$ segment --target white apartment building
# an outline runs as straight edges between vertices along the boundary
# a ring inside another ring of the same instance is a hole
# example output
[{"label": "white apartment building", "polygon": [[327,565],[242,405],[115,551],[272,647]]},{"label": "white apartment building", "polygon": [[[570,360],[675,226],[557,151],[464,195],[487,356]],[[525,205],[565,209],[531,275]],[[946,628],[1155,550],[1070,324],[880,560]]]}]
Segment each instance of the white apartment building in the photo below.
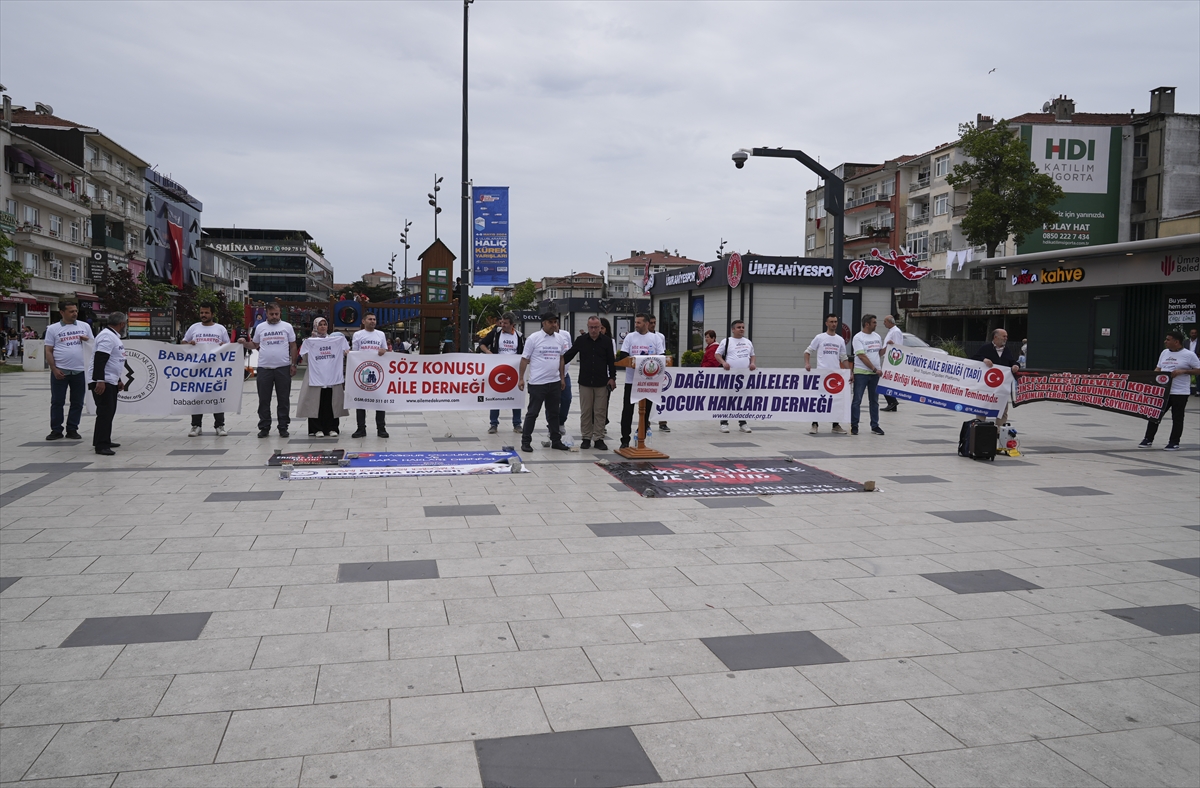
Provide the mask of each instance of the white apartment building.
[{"label": "white apartment building", "polygon": [[562,299],[567,298],[600,298],[604,296],[604,280],[602,275],[588,272],[577,272],[565,277],[545,277],[540,280],[536,287],[537,301]]},{"label": "white apartment building", "polygon": [[700,262],[679,255],[678,250],[673,253],[666,249],[649,252],[633,250],[628,258],[609,262],[607,269],[607,298],[621,298],[640,299],[649,297],[643,286],[646,280],[647,270],[653,274],[694,265]]},{"label": "white apartment building", "polygon": [[200,277],[202,286],[225,295],[230,304],[247,302],[249,298],[249,279],[250,265],[242,259],[206,246],[200,246]]}]

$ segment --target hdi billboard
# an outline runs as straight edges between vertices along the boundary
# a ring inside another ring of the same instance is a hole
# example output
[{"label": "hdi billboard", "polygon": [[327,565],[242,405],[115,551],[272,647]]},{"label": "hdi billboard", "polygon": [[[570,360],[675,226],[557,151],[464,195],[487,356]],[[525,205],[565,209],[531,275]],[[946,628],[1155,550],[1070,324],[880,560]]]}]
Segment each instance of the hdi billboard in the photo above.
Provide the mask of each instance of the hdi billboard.
[{"label": "hdi billboard", "polygon": [[1051,176],[1066,194],[1053,208],[1059,213],[1059,221],[1027,236],[1018,249],[1020,254],[1117,242],[1120,222],[1122,127],[1061,125],[1020,125],[1021,139],[1029,146],[1031,159],[1041,173]]},{"label": "hdi billboard", "polygon": [[473,214],[473,284],[477,286],[488,286],[507,285],[509,281],[509,250],[508,246],[509,214],[509,187],[474,187],[472,194]]}]

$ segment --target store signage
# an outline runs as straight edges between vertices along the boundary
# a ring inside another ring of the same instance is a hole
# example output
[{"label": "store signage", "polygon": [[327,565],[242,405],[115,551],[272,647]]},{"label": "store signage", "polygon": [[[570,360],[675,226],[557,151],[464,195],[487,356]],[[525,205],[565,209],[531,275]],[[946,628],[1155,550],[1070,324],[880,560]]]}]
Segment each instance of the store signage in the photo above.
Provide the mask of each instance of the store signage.
[{"label": "store signage", "polygon": [[307,249],[306,244],[288,243],[262,243],[239,241],[241,242],[210,242],[205,245],[209,248],[222,252],[237,254],[280,253],[304,253]]},{"label": "store signage", "polygon": [[1186,325],[1196,323],[1197,307],[1197,298],[1193,297],[1167,297],[1167,323],[1174,325]]},{"label": "store signage", "polygon": [[1196,256],[1172,255],[1168,254],[1163,257],[1160,268],[1164,276],[1169,277],[1177,273],[1183,274],[1200,272],[1200,256]]},{"label": "store signage", "polygon": [[737,288],[741,282],[743,273],[743,266],[742,259],[739,253],[735,252],[730,255],[726,268],[727,280],[730,288]]},{"label": "store signage", "polygon": [[1065,269],[1061,267],[1051,270],[1042,269],[1039,281],[1043,284],[1055,284],[1067,282],[1082,282],[1085,276],[1085,272],[1083,268],[1075,268]]},{"label": "store signage", "polygon": [[1066,130],[1060,125],[1024,125],[1020,127],[1022,140],[1029,146],[1030,158],[1039,172],[1053,179],[1064,190],[1064,197],[1053,207],[1059,219],[1027,235],[1019,248],[1020,254],[1118,242],[1120,208],[1122,127],[1096,127],[1074,126]]}]

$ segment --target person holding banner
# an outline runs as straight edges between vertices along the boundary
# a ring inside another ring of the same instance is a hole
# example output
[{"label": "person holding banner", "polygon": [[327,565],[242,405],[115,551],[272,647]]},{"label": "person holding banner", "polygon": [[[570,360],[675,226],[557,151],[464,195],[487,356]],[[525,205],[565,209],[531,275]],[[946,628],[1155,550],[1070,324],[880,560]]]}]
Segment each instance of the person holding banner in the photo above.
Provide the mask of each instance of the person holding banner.
[{"label": "person holding banner", "polygon": [[[230,343],[230,335],[224,326],[214,322],[214,304],[206,302],[199,305],[199,313],[200,321],[192,324],[186,331],[180,344],[209,346],[214,351],[221,346]],[[225,413],[220,412],[212,414],[216,436],[223,437],[228,434],[225,428]],[[191,429],[188,434],[189,438],[202,435],[202,414],[197,413],[191,416]]]},{"label": "person holding banner", "polygon": [[[887,351],[888,346],[904,346],[902,330],[896,325],[893,315],[884,315],[883,321],[886,332],[884,339],[884,351]],[[890,395],[884,394],[887,405],[882,412],[894,412],[898,411],[898,399]]]},{"label": "person holding banner", "polygon": [[1164,349],[1160,355],[1155,371],[1169,373],[1171,380],[1166,406],[1158,419],[1149,420],[1144,439],[1139,445],[1142,449],[1151,447],[1160,423],[1169,407],[1172,417],[1172,428],[1165,450],[1177,452],[1182,435],[1184,419],[1189,395],[1190,376],[1200,371],[1200,360],[1195,353],[1185,347],[1183,334],[1179,329],[1173,329],[1167,335],[1164,342]]},{"label": "person holding banner", "polygon": [[266,306],[266,321],[255,325],[252,339],[244,340],[246,346],[259,351],[258,366],[256,376],[259,401],[258,414],[258,438],[269,437],[271,426],[271,412],[270,408],[271,392],[275,392],[277,403],[277,420],[280,437],[288,437],[291,380],[296,371],[295,357],[296,345],[295,331],[290,324],[281,320],[281,308],[276,302]]},{"label": "person holding banner", "polygon": [[[812,355],[816,356],[817,369],[844,369],[850,367],[844,339],[838,334],[839,318],[835,313],[829,313],[825,319],[826,330],[816,336],[804,352],[805,371],[812,371]],[[832,433],[845,434],[845,430],[837,421],[832,424]],[[818,422],[813,421],[810,428],[810,434],[817,434],[819,430]]]},{"label": "person holding banner", "polygon": [[[972,357],[973,360],[982,361],[988,368],[998,365],[1011,368],[1014,375],[1020,370],[1019,357],[1016,351],[1008,348],[1007,341],[1008,336],[1006,329],[998,328],[992,331],[992,341],[981,346]],[[1008,409],[1008,404],[997,418],[997,426],[1005,426]]]},{"label": "person holding banner", "polygon": [[51,373],[51,431],[45,438],[50,441],[62,439],[64,423],[63,413],[69,389],[70,395],[70,406],[66,420],[66,437],[75,440],[82,439],[78,431],[84,403],[86,382],[85,377],[86,364],[84,356],[84,343],[94,339],[90,326],[77,320],[78,306],[73,303],[62,303],[59,308],[61,317],[59,322],[49,326],[45,335],[45,357]]},{"label": "person holding banner", "polygon": [[853,371],[853,396],[851,408],[851,435],[858,435],[862,400],[864,391],[868,397],[870,424],[872,433],[883,436],[884,432],[879,425],[879,408],[877,390],[883,353],[883,342],[875,332],[877,320],[875,315],[867,314],[861,320],[862,330],[853,337],[852,346],[855,356]]},{"label": "person holding banner", "polygon": [[559,409],[562,391],[565,387],[565,364],[563,357],[565,350],[558,336],[559,316],[548,311],[541,316],[543,330],[532,335],[526,339],[519,370],[518,388],[527,393],[528,399],[522,434],[521,451],[533,452],[531,441],[537,420],[544,403],[551,435],[551,448],[563,451],[570,450],[561,440]]},{"label": "person holding banner", "polygon": [[[731,336],[721,341],[715,352],[715,356],[726,371],[733,369],[747,369],[753,372],[756,368],[755,352],[752,342],[745,338],[745,325],[743,320],[737,319],[731,323]],[[752,428],[743,420],[739,420],[739,431],[745,433],[752,433]],[[729,433],[728,420],[720,420],[720,429],[721,433]]]},{"label": "person holding banner", "polygon": [[[623,340],[617,360],[630,356],[647,355],[665,355],[665,348],[658,334],[649,333],[650,317],[647,313],[639,313],[635,318],[634,331],[627,334]],[[620,448],[628,448],[630,443],[635,405],[631,400],[634,369],[630,366],[626,371],[621,426]],[[646,409],[644,427],[648,433],[650,408]]]},{"label": "person holding banner", "polygon": [[128,316],[121,312],[113,312],[107,317],[106,326],[96,338],[91,387],[95,404],[96,416],[93,441],[95,454],[113,457],[119,444],[111,441],[112,425],[118,402],[118,393],[124,388],[121,379],[125,365],[125,353],[121,335],[124,331]]},{"label": "person holding banner", "polygon": [[[351,349],[356,351],[367,350],[376,350],[381,357],[388,351],[388,342],[386,336],[381,332],[376,330],[377,316],[369,312],[362,317],[363,329],[356,331],[353,335],[351,343]],[[366,409],[356,409],[356,431],[352,434],[352,438],[362,438],[366,436]],[[388,439],[389,435],[386,429],[386,413],[381,410],[375,410],[377,437]]]},{"label": "person holding banner", "polygon": [[[499,325],[493,328],[479,344],[479,348],[482,353],[503,355],[523,353],[525,344],[524,337],[515,330],[516,317],[513,312],[506,312],[502,315]],[[498,430],[500,410],[494,409],[489,412],[490,424],[487,434],[496,434]],[[522,432],[522,416],[520,408],[514,408],[512,412],[512,423],[514,432]]]},{"label": "person holding banner", "polygon": [[349,415],[344,405],[344,359],[351,347],[342,333],[329,334],[327,320],[323,317],[318,317],[313,320],[313,334],[303,341],[298,355],[307,358],[307,372],[301,386],[297,407],[297,418],[308,417],[308,436],[315,436],[319,431],[327,437],[339,435],[340,417]]},{"label": "person holding banner", "polygon": [[[665,335],[657,331],[657,319],[652,313],[649,318],[649,329],[651,333],[658,337],[664,348],[666,347],[666,340]],[[659,430],[663,433],[671,433],[668,422],[664,420],[659,420]],[[650,437],[648,432],[647,437]]]}]

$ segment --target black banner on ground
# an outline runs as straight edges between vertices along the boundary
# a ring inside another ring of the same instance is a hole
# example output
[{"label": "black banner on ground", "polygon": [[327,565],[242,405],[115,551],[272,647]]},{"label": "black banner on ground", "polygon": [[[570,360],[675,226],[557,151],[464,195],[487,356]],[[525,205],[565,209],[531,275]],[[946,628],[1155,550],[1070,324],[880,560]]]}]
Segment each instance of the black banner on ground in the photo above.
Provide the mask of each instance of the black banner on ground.
[{"label": "black banner on ground", "polygon": [[281,466],[286,463],[298,466],[337,466],[346,453],[343,449],[320,451],[283,453],[277,452],[268,459],[268,466]]},{"label": "black banner on ground", "polygon": [[780,459],[747,459],[743,460],[715,460],[632,462],[617,462],[602,466],[617,479],[644,496],[659,497],[715,497],[847,492],[861,492],[862,485],[813,467]]},{"label": "black banner on ground", "polygon": [[1171,377],[1165,373],[1150,371],[1116,372],[1102,373],[1019,371],[1015,376],[1013,403],[1014,407],[1032,402],[1049,401],[1076,404],[1151,420],[1159,418],[1163,414]]}]

